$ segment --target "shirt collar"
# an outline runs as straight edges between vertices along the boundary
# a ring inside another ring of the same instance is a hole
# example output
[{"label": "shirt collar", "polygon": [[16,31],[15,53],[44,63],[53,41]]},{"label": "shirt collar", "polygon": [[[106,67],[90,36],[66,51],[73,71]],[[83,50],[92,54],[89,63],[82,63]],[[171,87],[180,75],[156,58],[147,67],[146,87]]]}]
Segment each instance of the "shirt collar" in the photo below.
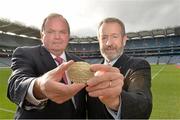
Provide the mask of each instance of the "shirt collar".
[{"label": "shirt collar", "polygon": [[[63,53],[58,57],[60,57],[64,60],[62,61],[65,62],[67,61],[66,56],[64,50]],[[51,53],[50,53],[53,59],[57,58],[56,57],[56,56]]]},{"label": "shirt collar", "polygon": [[113,66],[115,62],[119,59],[120,56],[118,57],[117,58],[113,60],[108,62],[107,60],[104,60],[104,64],[106,65],[111,64],[109,65]]}]

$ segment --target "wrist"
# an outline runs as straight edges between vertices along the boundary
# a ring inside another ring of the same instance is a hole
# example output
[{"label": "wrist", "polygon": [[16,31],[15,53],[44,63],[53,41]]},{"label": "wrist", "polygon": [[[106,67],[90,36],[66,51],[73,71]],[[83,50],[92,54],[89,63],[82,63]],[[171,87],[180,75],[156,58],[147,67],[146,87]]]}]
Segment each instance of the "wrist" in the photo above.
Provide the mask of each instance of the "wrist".
[{"label": "wrist", "polygon": [[110,106],[111,109],[115,111],[118,111],[120,103],[120,96],[119,96],[115,98],[113,98],[113,102],[111,102],[112,104]]},{"label": "wrist", "polygon": [[43,93],[40,86],[40,78],[37,78],[35,81],[33,89],[33,93],[35,98],[38,99],[46,99],[47,98]]}]

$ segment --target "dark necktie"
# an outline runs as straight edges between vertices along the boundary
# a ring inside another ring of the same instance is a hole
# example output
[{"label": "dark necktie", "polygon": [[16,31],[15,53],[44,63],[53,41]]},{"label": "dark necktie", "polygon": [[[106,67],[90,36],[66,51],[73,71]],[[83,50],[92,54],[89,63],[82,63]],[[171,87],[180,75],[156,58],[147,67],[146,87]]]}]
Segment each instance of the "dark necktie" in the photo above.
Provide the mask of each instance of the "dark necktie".
[{"label": "dark necktie", "polygon": [[[55,60],[58,64],[59,65],[61,65],[63,63],[63,59],[60,57],[56,57]],[[68,83],[65,73],[64,72],[63,79],[65,84],[69,84]]]}]

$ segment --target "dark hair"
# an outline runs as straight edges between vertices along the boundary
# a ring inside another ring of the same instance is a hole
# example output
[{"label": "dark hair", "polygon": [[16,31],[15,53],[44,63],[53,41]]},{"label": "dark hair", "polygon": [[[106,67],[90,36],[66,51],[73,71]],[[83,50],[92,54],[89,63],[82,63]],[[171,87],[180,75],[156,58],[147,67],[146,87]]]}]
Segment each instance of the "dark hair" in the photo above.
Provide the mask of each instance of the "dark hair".
[{"label": "dark hair", "polygon": [[99,32],[99,29],[103,23],[108,23],[113,22],[117,23],[121,26],[122,32],[123,37],[124,36],[126,32],[125,31],[125,26],[123,22],[117,18],[111,17],[107,18],[106,18],[99,23],[98,30]]},{"label": "dark hair", "polygon": [[56,17],[59,17],[64,19],[68,27],[68,32],[70,35],[70,27],[68,21],[60,14],[56,13],[52,13],[48,15],[43,21],[43,23],[41,27],[41,32],[45,31],[44,30],[45,24],[48,19]]}]

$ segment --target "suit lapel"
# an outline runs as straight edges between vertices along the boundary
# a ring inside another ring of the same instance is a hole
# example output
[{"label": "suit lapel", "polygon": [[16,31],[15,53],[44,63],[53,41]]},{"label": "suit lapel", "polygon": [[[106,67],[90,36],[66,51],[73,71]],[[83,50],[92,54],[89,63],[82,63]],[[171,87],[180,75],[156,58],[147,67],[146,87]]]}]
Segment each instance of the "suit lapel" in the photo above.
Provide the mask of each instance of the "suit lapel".
[{"label": "suit lapel", "polygon": [[125,61],[125,55],[123,55],[125,54],[121,55],[119,59],[115,62],[113,66],[116,67],[121,68],[123,65]]},{"label": "suit lapel", "polygon": [[56,64],[54,61],[54,60],[50,54],[46,49],[44,46],[40,46],[40,53],[41,57],[40,57],[42,62],[44,65],[45,67],[46,65],[47,71],[48,71],[53,69],[58,66]]},{"label": "suit lapel", "polygon": [[122,74],[125,75],[126,69],[125,67],[129,60],[129,57],[124,54],[122,54],[122,56],[114,63],[113,67],[115,67],[119,68]]},{"label": "suit lapel", "polygon": [[65,53],[67,61],[71,60],[72,58],[66,51]]}]

